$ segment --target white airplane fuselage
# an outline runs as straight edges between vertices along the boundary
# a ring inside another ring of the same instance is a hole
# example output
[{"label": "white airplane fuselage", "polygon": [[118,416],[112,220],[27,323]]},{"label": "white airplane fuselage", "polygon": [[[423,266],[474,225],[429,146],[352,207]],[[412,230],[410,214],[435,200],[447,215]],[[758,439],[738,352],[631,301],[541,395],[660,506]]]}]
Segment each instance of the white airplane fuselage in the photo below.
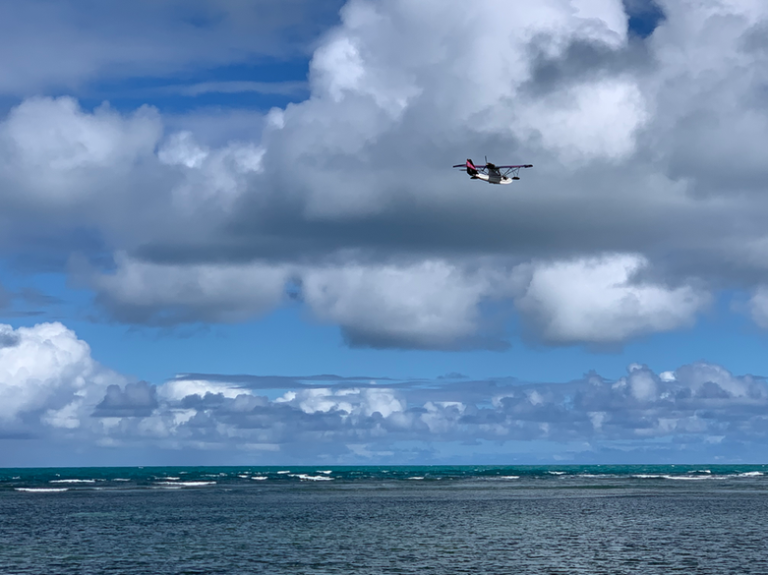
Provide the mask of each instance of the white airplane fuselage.
[{"label": "white airplane fuselage", "polygon": [[473,179],[479,179],[487,182],[493,184],[512,184],[513,179],[508,177],[502,176],[498,173],[494,173],[488,174],[479,173],[470,177]]}]

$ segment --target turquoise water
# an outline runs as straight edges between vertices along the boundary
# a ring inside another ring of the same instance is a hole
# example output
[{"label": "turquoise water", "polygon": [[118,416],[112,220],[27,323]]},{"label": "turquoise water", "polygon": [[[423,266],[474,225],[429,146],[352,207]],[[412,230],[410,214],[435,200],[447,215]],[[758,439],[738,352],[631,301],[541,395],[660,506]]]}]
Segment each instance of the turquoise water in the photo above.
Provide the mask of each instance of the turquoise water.
[{"label": "turquoise water", "polygon": [[516,480],[520,486],[574,486],[591,484],[596,480],[609,480],[620,485],[642,485],[649,480],[697,480],[736,481],[738,485],[768,485],[768,465],[633,465],[629,466],[605,465],[567,466],[444,466],[342,467],[306,466],[264,467],[173,467],[0,469],[0,490],[14,490],[24,492],[60,492],[76,490],[159,489],[241,486],[280,483],[336,482],[423,481],[453,481]]},{"label": "turquoise water", "polygon": [[439,573],[559,574],[626,573],[768,573],[768,466],[691,466],[397,467],[301,467],[0,469],[0,574],[114,574],[318,573],[382,574]]}]

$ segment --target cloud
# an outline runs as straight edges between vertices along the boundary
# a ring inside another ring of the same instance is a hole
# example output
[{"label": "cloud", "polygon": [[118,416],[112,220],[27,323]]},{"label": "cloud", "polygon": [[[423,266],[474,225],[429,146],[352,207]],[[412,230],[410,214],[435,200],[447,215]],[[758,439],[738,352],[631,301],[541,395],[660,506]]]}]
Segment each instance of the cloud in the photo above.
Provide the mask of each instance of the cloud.
[{"label": "cloud", "polygon": [[[655,145],[661,145],[662,159],[667,165],[667,172],[677,178],[689,178],[694,192],[705,194],[720,194],[764,189],[759,180],[766,175],[765,152],[753,145],[768,125],[768,108],[759,102],[766,74],[753,74],[750,70],[763,70],[768,53],[753,49],[749,40],[768,18],[768,9],[756,3],[744,2],[723,2],[685,3],[663,2],[662,6],[667,18],[654,34],[651,45],[662,66],[650,80],[649,91],[657,103],[654,127],[659,130],[649,133]],[[685,58],[681,58],[680,38],[684,39],[687,52]],[[722,170],[728,165],[728,174]]]},{"label": "cloud", "polygon": [[193,463],[208,450],[216,450],[232,463],[243,461],[241,453],[261,453],[258,463],[301,461],[408,463],[411,451],[402,446],[429,446],[436,461],[450,461],[456,444],[496,444],[498,453],[510,458],[529,441],[547,448],[539,460],[570,453],[572,444],[589,446],[580,457],[600,460],[620,448],[630,459],[636,455],[658,457],[686,453],[687,459],[736,461],[752,455],[768,436],[765,414],[768,407],[768,386],[764,377],[736,376],[717,364],[696,363],[658,374],[642,364],[629,365],[626,376],[611,380],[592,373],[567,383],[527,383],[507,378],[480,380],[470,378],[366,381],[326,376],[267,378],[260,376],[180,376],[159,385],[132,381],[101,366],[91,358],[88,345],[59,323],[12,330],[4,325],[0,331],[17,339],[14,344],[0,348],[0,384],[4,401],[0,409],[0,423],[5,441],[27,441],[22,437],[35,436],[46,454],[52,446],[75,445],[89,464],[104,449],[155,454],[172,449]]},{"label": "cloud", "polygon": [[0,348],[4,348],[13,347],[18,345],[21,339],[19,335],[15,332],[11,326],[5,325],[0,324]]},{"label": "cloud", "polygon": [[642,256],[617,254],[595,258],[521,264],[503,272],[493,265],[475,267],[437,260],[401,265],[277,265],[263,262],[244,265],[166,265],[143,262],[122,254],[117,257],[117,269],[110,275],[86,272],[88,282],[98,293],[99,302],[115,317],[124,322],[163,325],[200,321],[232,322],[260,316],[284,304],[292,282],[296,283],[295,293],[316,319],[339,325],[349,346],[454,349],[465,347],[504,347],[503,321],[483,310],[489,304],[496,314],[514,305],[522,316],[530,335],[549,344],[597,344],[618,343],[646,334],[692,327],[697,313],[710,303],[710,294],[687,285],[671,288],[634,278],[648,263]]},{"label": "cloud", "polygon": [[314,389],[307,389],[297,392],[292,391],[277,399],[275,403],[283,403],[299,409],[301,412],[311,414],[317,413],[344,412],[344,417],[350,416],[357,417],[370,417],[376,413],[385,418],[405,410],[405,402],[399,398],[393,390],[384,388],[379,389],[375,388],[350,388],[335,390],[324,388],[316,388]]},{"label": "cloud", "polygon": [[134,383],[129,381],[122,390],[117,384],[108,386],[104,398],[95,408],[93,415],[97,417],[132,417],[149,416],[158,405],[156,394],[156,387],[144,381]]},{"label": "cloud", "polygon": [[[280,451],[301,449],[295,442],[312,442],[333,453],[341,444],[365,445],[370,452],[380,452],[400,441],[427,441],[447,444],[460,440],[509,442],[522,441],[545,441],[564,444],[580,440],[597,447],[619,442],[629,450],[660,449],[652,443],[660,437],[691,444],[704,443],[709,436],[730,444],[759,442],[766,432],[762,414],[768,402],[768,388],[763,378],[737,377],[720,366],[700,362],[658,375],[642,365],[630,365],[626,376],[612,381],[593,374],[567,384],[527,384],[516,382],[459,381],[448,385],[436,381],[406,382],[397,386],[371,384],[362,386],[340,383],[332,387],[303,388],[287,392],[271,402],[240,387],[222,391],[222,383],[209,383],[219,388],[218,393],[195,394],[198,409],[206,409],[208,430],[220,419],[263,442],[280,445]],[[176,395],[176,405],[193,405]]]},{"label": "cloud", "polygon": [[49,295],[29,286],[22,287],[16,291],[11,291],[7,289],[0,282],[0,312],[5,318],[20,317],[29,317],[43,315],[43,309],[52,307],[61,303],[60,299],[54,296]]},{"label": "cloud", "polygon": [[55,207],[80,199],[86,194],[100,192],[108,181],[105,177],[125,176],[143,158],[151,157],[162,130],[158,115],[150,108],[141,108],[126,119],[105,105],[96,109],[92,114],[84,113],[73,98],[62,97],[57,99],[41,98],[28,99],[12,110],[0,128],[0,141],[4,149],[3,175],[14,184],[23,186],[24,193],[14,189],[16,198]]},{"label": "cloud", "polygon": [[132,118],[125,120],[106,106],[96,109],[93,114],[83,113],[74,99],[66,97],[56,99],[42,98],[28,99],[12,110],[3,126],[3,135],[14,154],[14,160],[23,162],[25,168],[32,170],[46,169],[58,175],[88,168],[132,166],[138,157],[151,154],[160,134],[157,117],[150,109],[142,108]]},{"label": "cloud", "polygon": [[257,146],[244,144],[231,144],[225,148],[213,151],[196,143],[191,133],[184,131],[173,134],[158,152],[158,158],[163,165],[178,166],[184,173],[184,180],[172,190],[172,199],[179,212],[188,212],[195,209],[210,209],[213,205],[230,209],[239,196],[245,192],[248,182],[248,175],[262,171],[261,160],[264,151]]},{"label": "cloud", "polygon": [[206,82],[185,86],[168,87],[167,91],[171,93],[178,93],[185,96],[195,97],[203,94],[216,93],[232,93],[253,92],[263,94],[295,95],[303,93],[307,91],[307,83],[297,81],[274,82],[231,81],[227,82]]},{"label": "cloud", "polygon": [[368,345],[376,347],[397,347],[442,348],[455,346],[457,342],[470,339],[478,332],[479,316],[478,303],[489,291],[488,281],[485,277],[465,274],[461,269],[441,261],[428,261],[410,266],[351,266],[321,269],[309,269],[302,277],[301,292],[308,305],[319,319],[340,324],[350,345]]},{"label": "cloud", "polygon": [[438,259],[409,264],[283,265],[269,263],[180,265],[148,263],[119,253],[114,273],[102,275],[92,270],[79,272],[98,293],[98,301],[113,317],[128,323],[167,325],[199,321],[234,322],[260,316],[284,304],[291,289],[317,320],[339,325],[349,346],[445,349],[506,346],[503,330],[503,316],[514,306],[522,316],[529,335],[548,344],[597,344],[618,343],[643,335],[692,327],[697,313],[708,306],[711,297],[706,291],[686,285],[673,288],[634,277],[649,264],[642,256],[623,254],[549,262],[541,261],[500,270],[494,262],[479,266]]},{"label": "cloud", "polygon": [[[0,93],[20,99],[0,123],[0,249],[34,271],[65,271],[91,291],[108,318],[133,325],[251,321],[282,305],[301,305],[314,320],[338,325],[349,345],[431,349],[503,346],[506,318],[517,312],[532,339],[551,345],[604,345],[691,326],[715,295],[734,290],[750,294],[748,311],[756,325],[768,330],[768,241],[764,195],[768,174],[766,87],[768,7],[759,2],[700,0],[655,2],[654,27],[638,37],[628,33],[627,20],[642,14],[649,3],[609,0],[550,0],[529,4],[483,0],[469,13],[458,0],[412,2],[348,1],[338,23],[315,42],[306,100],[266,114],[222,111],[167,116],[148,106],[130,112],[76,101],[94,84],[139,76],[153,85],[179,87],[171,73],[245,64],[302,51],[334,5],[250,3],[164,0],[120,6],[0,2],[0,52],[5,51]],[[269,377],[234,381],[200,375],[155,386],[132,382],[94,362],[87,345],[59,323],[27,328],[0,327],[0,422],[3,435],[60,433],[62,439],[178,450],[202,445],[338,458],[397,452],[401,441],[439,442],[587,441],[595,448],[627,441],[636,451],[708,441],[725,456],[764,439],[765,384],[762,379],[730,374],[719,366],[696,364],[660,374],[635,365],[624,378],[608,381],[594,374],[562,386],[462,379],[433,382],[302,379],[282,382],[280,402],[257,391],[276,384]],[[447,168],[456,161],[487,155],[492,160],[535,164],[515,186],[485,186]],[[274,89],[257,78],[221,82],[193,76],[185,86],[188,94]]]},{"label": "cloud", "polygon": [[92,82],[139,77],[155,77],[275,58],[287,58],[302,56],[327,22],[334,21],[340,2],[307,2],[303,0],[287,0],[279,6],[263,1],[254,2],[194,0],[137,1],[130,8],[117,4],[67,0],[53,4],[44,0],[31,0],[22,4],[5,0],[0,5],[0,53],[4,55],[0,80],[0,93],[22,96],[64,89],[77,90]]},{"label": "cloud", "polygon": [[108,275],[91,275],[90,280],[99,294],[101,303],[116,317],[126,322],[164,325],[195,321],[231,322],[244,320],[271,310],[281,302],[290,270],[277,266],[251,264],[246,266],[206,264],[194,265],[165,265],[139,261],[124,255],[118,255],[115,273]]},{"label": "cloud", "polygon": [[[763,190],[768,162],[762,142],[768,118],[763,96],[767,53],[759,42],[768,14],[760,5],[735,2],[658,3],[665,16],[647,39],[629,35],[623,3],[549,0],[532,7],[486,0],[468,15],[459,2],[392,3],[350,0],[341,12],[341,22],[318,40],[310,67],[310,98],[251,120],[260,133],[209,138],[211,120],[174,118],[172,130],[152,108],[125,115],[105,107],[89,113],[68,98],[27,100],[11,111],[0,129],[8,161],[2,165],[4,246],[44,241],[64,261],[74,250],[75,230],[92,229],[95,239],[82,256],[99,270],[84,274],[104,310],[119,322],[159,324],[202,321],[247,321],[281,305],[286,284],[295,285],[311,317],[339,325],[351,345],[428,348],[499,347],[505,316],[517,312],[539,340],[558,345],[619,343],[635,337],[689,327],[720,289],[757,290],[766,280]],[[454,162],[487,154],[493,160],[530,162],[535,165],[516,186],[486,187],[446,168]]]},{"label": "cloud", "polygon": [[150,179],[154,185],[168,184],[168,178],[158,171],[155,150],[163,131],[162,122],[156,111],[146,106],[124,116],[105,104],[87,113],[70,97],[55,98],[30,98],[11,110],[0,126],[0,184],[5,191],[0,202],[4,227],[0,242],[18,253],[32,245],[44,243],[50,256],[61,250],[67,255],[84,229],[95,229],[106,237],[127,239],[142,223],[150,227],[158,225],[150,223],[161,214],[154,188],[145,186]]},{"label": "cloud", "polygon": [[75,334],[60,323],[48,323],[14,329],[6,324],[0,327],[0,394],[4,398],[0,404],[0,428],[5,431],[44,433],[44,429],[72,430],[80,427],[83,419],[92,410],[110,384],[116,385],[125,381],[123,377],[105,368],[93,360],[87,343],[77,338]]},{"label": "cloud", "polygon": [[689,286],[673,288],[639,282],[633,277],[649,263],[641,255],[615,255],[533,265],[530,270],[530,279],[524,293],[516,302],[518,309],[531,323],[544,340],[553,343],[567,343],[586,342],[595,344],[617,342],[649,333],[666,331],[692,326],[697,313],[709,303],[709,296]]},{"label": "cloud", "polygon": [[758,326],[764,329],[768,329],[768,288],[760,285],[755,291],[749,303],[750,312],[753,320]]}]

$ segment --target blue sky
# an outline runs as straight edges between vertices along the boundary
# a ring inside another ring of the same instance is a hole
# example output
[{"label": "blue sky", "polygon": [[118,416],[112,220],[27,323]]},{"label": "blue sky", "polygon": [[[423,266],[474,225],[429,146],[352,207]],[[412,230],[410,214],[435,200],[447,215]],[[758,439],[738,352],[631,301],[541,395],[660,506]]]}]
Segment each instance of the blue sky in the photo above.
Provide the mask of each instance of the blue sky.
[{"label": "blue sky", "polygon": [[[279,10],[274,3],[196,0],[133,3],[35,0],[22,5],[0,1],[0,113],[0,359],[0,388],[9,401],[0,412],[1,465],[31,465],[96,463],[321,463],[761,462],[767,427],[768,238],[764,229],[768,110],[765,106],[768,10],[744,1],[547,0],[538,6],[491,0],[478,13],[499,13],[499,20],[478,22],[440,3],[293,0]],[[536,165],[512,186],[488,186],[447,168],[465,157]],[[233,377],[286,376],[267,387]]]}]

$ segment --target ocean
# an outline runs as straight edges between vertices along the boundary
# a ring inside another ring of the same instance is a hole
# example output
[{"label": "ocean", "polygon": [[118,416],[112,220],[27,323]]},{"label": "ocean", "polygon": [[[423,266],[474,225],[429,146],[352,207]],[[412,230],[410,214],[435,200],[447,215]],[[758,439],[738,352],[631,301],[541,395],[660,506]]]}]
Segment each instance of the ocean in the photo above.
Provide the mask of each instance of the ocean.
[{"label": "ocean", "polygon": [[547,574],[768,574],[768,465],[736,466],[602,466],[498,467],[260,467],[0,469],[0,574],[284,574]]}]

